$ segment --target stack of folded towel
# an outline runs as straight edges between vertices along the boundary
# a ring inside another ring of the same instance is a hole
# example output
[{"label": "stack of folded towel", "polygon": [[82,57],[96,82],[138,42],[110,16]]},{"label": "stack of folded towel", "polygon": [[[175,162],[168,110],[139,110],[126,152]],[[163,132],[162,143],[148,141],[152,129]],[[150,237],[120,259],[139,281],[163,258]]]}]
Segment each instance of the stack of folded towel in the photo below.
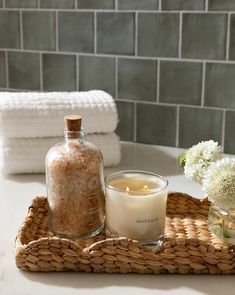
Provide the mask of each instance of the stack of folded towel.
[{"label": "stack of folded towel", "polygon": [[85,140],[89,141],[98,146],[103,154],[105,167],[117,165],[120,160],[120,145],[118,136],[114,132],[117,125],[118,118],[116,106],[112,97],[104,91],[93,90],[86,92],[60,92],[42,93],[22,92],[18,93],[14,92],[0,92],[0,132],[1,136],[0,143],[0,165],[2,172],[7,174],[22,173],[36,173],[45,172],[45,157],[48,150],[56,143],[63,141],[63,124],[65,115],[78,114],[82,116],[83,120],[83,127],[86,133]]}]

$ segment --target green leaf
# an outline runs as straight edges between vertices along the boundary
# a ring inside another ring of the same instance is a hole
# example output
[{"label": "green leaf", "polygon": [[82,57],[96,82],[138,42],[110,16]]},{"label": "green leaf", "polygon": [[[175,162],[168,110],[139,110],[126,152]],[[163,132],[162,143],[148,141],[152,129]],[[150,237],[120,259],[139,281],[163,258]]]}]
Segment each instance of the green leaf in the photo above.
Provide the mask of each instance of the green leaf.
[{"label": "green leaf", "polygon": [[186,154],[185,153],[181,153],[179,156],[178,160],[180,167],[184,167],[186,163]]}]

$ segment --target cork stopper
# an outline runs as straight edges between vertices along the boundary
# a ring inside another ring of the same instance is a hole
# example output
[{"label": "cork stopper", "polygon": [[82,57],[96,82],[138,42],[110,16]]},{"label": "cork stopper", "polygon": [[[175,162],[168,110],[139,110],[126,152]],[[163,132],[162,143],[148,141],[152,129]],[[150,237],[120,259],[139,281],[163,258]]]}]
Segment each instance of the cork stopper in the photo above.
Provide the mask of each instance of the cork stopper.
[{"label": "cork stopper", "polygon": [[64,117],[65,126],[65,130],[68,131],[73,131],[71,132],[76,131],[74,132],[79,131],[81,130],[82,117],[78,115],[69,115]]}]

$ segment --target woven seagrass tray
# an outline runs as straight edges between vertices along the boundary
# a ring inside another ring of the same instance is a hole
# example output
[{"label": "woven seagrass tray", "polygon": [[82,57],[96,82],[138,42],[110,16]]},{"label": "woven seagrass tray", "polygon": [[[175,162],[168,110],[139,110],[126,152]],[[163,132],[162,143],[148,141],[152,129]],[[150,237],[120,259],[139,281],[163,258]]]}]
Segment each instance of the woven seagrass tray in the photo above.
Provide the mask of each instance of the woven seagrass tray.
[{"label": "woven seagrass tray", "polygon": [[106,239],[105,235],[101,234],[94,238],[90,238],[86,240],[78,241],[70,240],[53,236],[48,232],[47,209],[47,199],[44,197],[36,197],[29,208],[27,216],[18,232],[16,239],[15,257],[17,266],[21,269],[27,271],[42,271],[46,272],[55,271],[76,271],[102,273],[152,273],[159,274],[174,273],[187,274],[191,273],[196,274],[235,274],[235,250],[234,246],[229,245],[220,240],[211,233],[208,228],[207,223],[208,212],[210,204],[207,199],[200,200],[182,193],[169,193],[168,198],[167,213],[164,243],[154,251],[151,251],[141,245],[136,241],[123,237],[116,239]]}]

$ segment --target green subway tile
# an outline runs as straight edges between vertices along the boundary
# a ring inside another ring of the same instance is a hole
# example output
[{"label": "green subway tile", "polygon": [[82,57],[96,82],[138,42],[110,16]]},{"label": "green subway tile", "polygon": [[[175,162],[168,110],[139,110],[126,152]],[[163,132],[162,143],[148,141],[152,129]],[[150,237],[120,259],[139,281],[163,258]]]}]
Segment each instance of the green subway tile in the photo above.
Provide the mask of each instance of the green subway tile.
[{"label": "green subway tile", "polygon": [[97,53],[120,54],[124,54],[129,55],[134,54],[135,24],[135,20],[134,13],[109,13],[97,13]]},{"label": "green subway tile", "polygon": [[235,1],[233,0],[208,0],[208,8],[209,10],[226,11],[230,11],[235,10]]},{"label": "green subway tile", "polygon": [[8,53],[9,75],[9,87],[12,88],[16,89],[35,90],[39,90],[40,88],[40,74],[39,55],[34,53],[11,52]]},{"label": "green subway tile", "polygon": [[226,30],[227,16],[224,14],[193,13],[192,13],[183,13],[182,48],[182,57],[188,58],[209,59],[225,59],[226,43]]},{"label": "green subway tile", "polygon": [[235,135],[234,131],[235,121],[235,111],[228,111],[226,112],[225,129],[225,136],[224,151],[225,153],[234,154],[235,154]]},{"label": "green subway tile", "polygon": [[151,101],[155,101],[156,99],[157,70],[157,62],[153,60],[133,59],[124,58],[118,60],[118,97],[122,99],[140,100]]},{"label": "green subway tile", "polygon": [[19,48],[20,46],[20,31],[19,16],[19,12],[17,11],[0,11],[0,48]]},{"label": "green subway tile", "polygon": [[55,20],[55,12],[37,11],[23,11],[22,16],[23,14],[23,33],[24,47],[25,49],[48,50],[55,50],[56,46]]},{"label": "green subway tile", "polygon": [[74,0],[40,0],[40,7],[43,8],[49,8],[66,9],[73,9],[75,6]]},{"label": "green subway tile", "polygon": [[222,111],[218,110],[213,110],[200,108],[184,107],[180,107],[179,130],[179,146],[183,148],[188,148],[197,143],[203,141],[210,140],[210,139],[221,143],[222,121]]},{"label": "green subway tile", "polygon": [[123,10],[157,10],[158,8],[158,0],[122,0],[118,0],[118,9]]},{"label": "green subway tile", "polygon": [[234,60],[235,60],[235,14],[231,14],[230,21],[230,34],[229,51],[229,59]]},{"label": "green subway tile", "polygon": [[76,90],[76,57],[71,55],[67,56],[68,55],[50,54],[42,54],[43,76],[43,90],[50,91],[72,91]]},{"label": "green subway tile", "polygon": [[162,3],[162,10],[204,10],[205,8],[205,0],[163,0]]},{"label": "green subway tile", "polygon": [[116,101],[119,119],[118,126],[116,131],[118,135],[119,135],[121,140],[132,141],[133,141],[134,127],[134,103],[118,101]]},{"label": "green subway tile", "polygon": [[61,51],[84,52],[88,53],[93,52],[94,48],[93,40],[94,32],[93,30],[94,26],[94,17],[93,13],[89,12],[59,12],[59,48]]},{"label": "green subway tile", "polygon": [[178,55],[179,25],[179,15],[175,13],[139,13],[138,32],[138,54],[144,56],[177,57]]},{"label": "green subway tile", "polygon": [[235,65],[233,64],[212,63],[208,63],[206,66],[205,92],[205,105],[208,106],[218,107],[231,108],[235,108],[235,82],[234,84],[235,78]]},{"label": "green subway tile", "polygon": [[80,9],[114,9],[115,5],[115,0],[77,0],[77,7]]},{"label": "green subway tile", "polygon": [[202,73],[202,63],[188,62],[161,61],[160,66],[160,101],[170,103],[177,103],[195,105],[199,105],[201,102]]},{"label": "green subway tile", "polygon": [[1,52],[0,50],[0,87],[5,87],[6,85],[6,79],[5,64],[5,52]]},{"label": "green subway tile", "polygon": [[137,142],[170,146],[175,146],[176,136],[176,107],[170,106],[166,106],[150,104],[146,104],[138,103],[137,106]]},{"label": "green subway tile", "polygon": [[109,93],[113,96],[115,95],[115,59],[113,58],[102,57],[92,56],[79,56],[79,90],[85,90],[98,89],[103,90]]},{"label": "green subway tile", "polygon": [[37,8],[37,0],[5,0],[5,7],[10,8]]}]

